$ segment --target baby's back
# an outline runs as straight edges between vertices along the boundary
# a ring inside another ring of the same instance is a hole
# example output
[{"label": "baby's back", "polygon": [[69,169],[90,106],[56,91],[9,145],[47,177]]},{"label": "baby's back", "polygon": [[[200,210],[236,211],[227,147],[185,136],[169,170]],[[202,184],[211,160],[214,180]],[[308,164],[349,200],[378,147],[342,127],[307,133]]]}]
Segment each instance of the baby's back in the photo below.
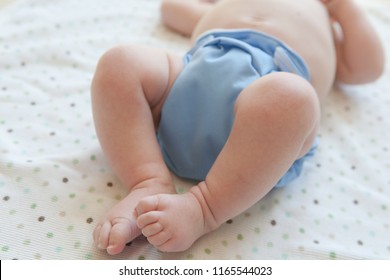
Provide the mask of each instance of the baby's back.
[{"label": "baby's back", "polygon": [[205,32],[212,29],[252,29],[260,31],[276,37],[283,41],[288,45],[304,59],[307,64],[310,71],[312,84],[322,98],[330,89],[334,81],[336,64],[336,58],[332,34],[326,8],[317,0],[223,0],[217,4],[215,8],[201,19],[194,31],[193,38],[195,39],[200,35]]}]

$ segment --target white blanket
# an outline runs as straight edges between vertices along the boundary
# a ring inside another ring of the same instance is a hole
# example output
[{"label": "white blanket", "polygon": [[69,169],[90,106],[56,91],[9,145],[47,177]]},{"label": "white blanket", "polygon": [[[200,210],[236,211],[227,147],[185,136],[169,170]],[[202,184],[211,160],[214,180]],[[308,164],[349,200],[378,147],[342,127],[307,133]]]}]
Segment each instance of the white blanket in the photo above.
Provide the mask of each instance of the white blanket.
[{"label": "white blanket", "polygon": [[[117,179],[108,165],[97,140],[92,120],[89,89],[96,64],[102,53],[114,45],[135,43],[159,46],[183,53],[190,47],[189,40],[171,32],[161,25],[159,14],[159,0],[21,0],[0,11],[0,259],[112,259],[106,253],[96,249],[92,242],[91,232],[105,211],[126,195],[127,190]],[[142,237],[135,240],[116,258],[125,259],[390,259],[390,73],[388,65],[385,75],[375,83],[359,87],[339,87],[331,93],[324,107],[320,135],[320,146],[317,155],[306,163],[303,176],[286,188],[275,190],[243,214],[231,220],[216,231],[201,238],[186,252],[171,254],[158,252]],[[390,0],[385,0],[359,1],[369,14],[383,39],[386,49],[390,49]],[[179,191],[185,190],[191,184],[177,179],[176,184]]]}]

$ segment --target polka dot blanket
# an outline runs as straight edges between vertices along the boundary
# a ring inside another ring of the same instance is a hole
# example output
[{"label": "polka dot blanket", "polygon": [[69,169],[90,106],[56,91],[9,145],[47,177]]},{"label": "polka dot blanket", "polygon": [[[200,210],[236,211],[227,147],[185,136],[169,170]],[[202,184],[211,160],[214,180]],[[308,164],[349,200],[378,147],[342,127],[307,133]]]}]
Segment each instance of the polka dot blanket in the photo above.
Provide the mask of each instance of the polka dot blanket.
[{"label": "polka dot blanket", "polygon": [[[331,92],[322,112],[323,116],[319,135],[320,143],[317,154],[305,164],[303,175],[287,187],[274,190],[243,214],[228,221],[219,229],[201,238],[187,251],[179,253],[163,253],[156,250],[142,236],[128,244],[123,253],[113,257],[97,249],[92,243],[92,231],[105,211],[126,195],[127,191],[114,174],[101,150],[95,132],[91,113],[90,84],[98,60],[102,53],[114,45],[135,43],[164,47],[182,54],[191,46],[189,40],[170,31],[161,24],[159,12],[160,0],[141,1],[137,0],[19,0],[0,11],[0,259],[298,259],[390,259],[390,72],[388,64],[383,78],[374,83],[358,87],[338,86]],[[386,0],[358,1],[367,12],[378,30],[387,50],[390,49],[390,2]],[[176,186],[179,192],[186,191],[191,183],[175,178]]]}]

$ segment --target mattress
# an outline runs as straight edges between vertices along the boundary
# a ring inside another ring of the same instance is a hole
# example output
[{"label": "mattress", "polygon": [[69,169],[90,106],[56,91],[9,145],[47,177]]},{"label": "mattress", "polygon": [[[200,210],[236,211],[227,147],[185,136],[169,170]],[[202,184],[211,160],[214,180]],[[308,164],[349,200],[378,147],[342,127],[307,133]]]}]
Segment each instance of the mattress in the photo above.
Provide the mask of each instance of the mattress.
[{"label": "mattress", "polygon": [[[143,44],[162,47],[183,54],[190,46],[189,39],[173,33],[161,24],[159,12],[160,0],[20,0],[0,9],[0,259],[162,259],[390,259],[390,70],[388,64],[382,78],[374,83],[356,87],[339,85],[334,88],[325,102],[319,135],[320,145],[315,157],[305,163],[303,175],[285,188],[276,189],[241,215],[230,220],[215,231],[201,238],[189,250],[178,253],[162,253],[150,245],[142,236],[129,243],[122,254],[111,256],[95,247],[92,240],[92,232],[100,218],[106,211],[127,194],[127,190],[114,174],[101,150],[95,133],[91,110],[90,85],[98,59],[108,49],[119,44]],[[386,49],[390,49],[390,1],[386,0],[359,1],[379,32]],[[175,177],[175,186],[179,192],[186,191],[192,183]]]}]

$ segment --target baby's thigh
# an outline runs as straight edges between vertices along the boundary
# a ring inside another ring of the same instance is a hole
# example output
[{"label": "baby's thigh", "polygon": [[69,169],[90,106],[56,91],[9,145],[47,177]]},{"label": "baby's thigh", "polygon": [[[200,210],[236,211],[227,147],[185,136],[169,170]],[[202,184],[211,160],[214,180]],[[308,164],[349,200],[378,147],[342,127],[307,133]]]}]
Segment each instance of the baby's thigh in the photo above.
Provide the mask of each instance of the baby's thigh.
[{"label": "baby's thigh", "polygon": [[181,70],[183,66],[182,58],[175,54],[170,53],[161,48],[139,45],[125,45],[112,48],[103,55],[99,62],[95,75],[94,84],[103,87],[115,88],[118,95],[121,91],[126,94],[137,94],[141,93],[148,103],[151,109],[155,121],[158,121],[162,106],[174,81]]}]

